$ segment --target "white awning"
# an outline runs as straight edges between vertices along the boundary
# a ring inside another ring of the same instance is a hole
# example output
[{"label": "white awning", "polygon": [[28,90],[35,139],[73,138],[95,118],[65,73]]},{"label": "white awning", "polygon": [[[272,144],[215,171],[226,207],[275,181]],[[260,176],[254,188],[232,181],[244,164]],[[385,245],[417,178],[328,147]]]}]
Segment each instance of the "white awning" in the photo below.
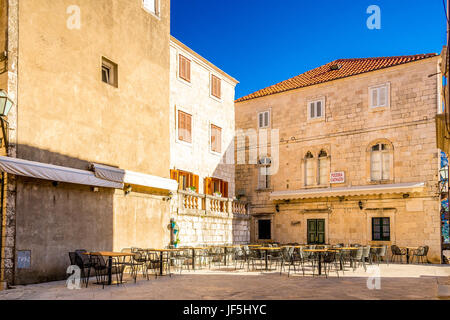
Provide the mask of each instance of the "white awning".
[{"label": "white awning", "polygon": [[94,171],[95,175],[99,178],[121,183],[138,185],[143,186],[160,189],[174,191],[178,190],[178,182],[174,180],[151,175],[125,170],[119,168],[102,165],[93,163],[92,168]]},{"label": "white awning", "polygon": [[378,194],[396,194],[420,192],[425,188],[425,183],[422,182],[418,183],[387,184],[375,185],[331,188],[320,188],[286,191],[275,191],[270,194],[270,198],[273,200],[308,199],[309,198],[337,197],[344,196],[358,196]]},{"label": "white awning", "polygon": [[59,166],[37,162],[15,158],[0,156],[0,171],[1,171],[16,175],[30,177],[47,180],[54,181],[78,184],[103,187],[123,189],[123,184],[98,178],[91,171],[75,169],[73,168]]}]

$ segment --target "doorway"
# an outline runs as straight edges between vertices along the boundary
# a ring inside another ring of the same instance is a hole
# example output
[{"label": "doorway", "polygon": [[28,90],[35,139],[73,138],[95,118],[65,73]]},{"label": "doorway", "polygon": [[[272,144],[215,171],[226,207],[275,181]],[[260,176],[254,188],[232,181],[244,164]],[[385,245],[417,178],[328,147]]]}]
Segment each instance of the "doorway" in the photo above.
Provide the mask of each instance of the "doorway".
[{"label": "doorway", "polygon": [[308,219],[307,222],[307,243],[310,244],[325,244],[325,219]]}]

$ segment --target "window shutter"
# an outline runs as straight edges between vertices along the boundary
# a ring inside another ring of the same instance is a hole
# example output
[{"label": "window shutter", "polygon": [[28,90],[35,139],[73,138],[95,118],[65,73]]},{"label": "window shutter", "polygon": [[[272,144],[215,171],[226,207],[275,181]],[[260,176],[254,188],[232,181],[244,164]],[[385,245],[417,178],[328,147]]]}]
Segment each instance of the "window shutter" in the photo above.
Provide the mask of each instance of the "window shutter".
[{"label": "window shutter", "polygon": [[386,87],[383,87],[379,88],[379,105],[380,107],[388,105],[387,104],[387,89]]},{"label": "window shutter", "polygon": [[264,126],[264,115],[263,113],[259,113],[259,128],[263,128]]},{"label": "window shutter", "polygon": [[329,172],[328,163],[328,158],[324,157],[320,158],[319,159],[319,184],[323,185],[328,183]]},{"label": "window shutter", "polygon": [[224,188],[222,193],[223,195],[223,197],[228,198],[228,182],[225,181],[224,184],[223,188]]},{"label": "window shutter", "polygon": [[382,164],[381,153],[377,151],[371,153],[371,177],[373,181],[381,180],[382,176]]},{"label": "window shutter", "polygon": [[264,126],[267,127],[269,126],[269,112],[265,112],[264,115]]},{"label": "window shutter", "polygon": [[315,116],[315,103],[310,103],[310,118],[314,118]]},{"label": "window shutter", "polygon": [[199,176],[197,175],[193,175],[193,185],[196,189],[197,194],[198,193],[200,192],[199,187]]},{"label": "window shutter", "polygon": [[186,64],[186,80],[190,82],[191,80],[191,63],[187,58],[185,62]]},{"label": "window shutter", "polygon": [[314,159],[312,158],[310,158],[306,160],[306,185],[313,185],[314,183]]},{"label": "window shutter", "polygon": [[372,89],[372,96],[371,94],[372,100],[372,107],[377,107],[378,105],[378,89]]},{"label": "window shutter", "polygon": [[187,138],[186,136],[186,141],[190,143],[192,142],[192,116],[186,114],[185,117],[185,127]]},{"label": "window shutter", "polygon": [[218,78],[217,81],[217,97],[220,98],[221,98],[221,79]]},{"label": "window shutter", "polygon": [[212,179],[210,178],[205,178],[204,181],[204,193],[208,195],[212,195],[213,194],[212,185]]},{"label": "window shutter", "polygon": [[385,180],[389,180],[390,174],[390,154],[386,152],[382,153],[383,166],[382,169],[382,179]]},{"label": "window shutter", "polygon": [[177,170],[170,170],[170,176],[172,180],[176,180],[178,183],[178,177],[179,171]]},{"label": "window shutter", "polygon": [[321,101],[317,101],[319,102],[316,102],[317,111],[316,113],[316,117],[321,117],[322,115],[322,105]]}]

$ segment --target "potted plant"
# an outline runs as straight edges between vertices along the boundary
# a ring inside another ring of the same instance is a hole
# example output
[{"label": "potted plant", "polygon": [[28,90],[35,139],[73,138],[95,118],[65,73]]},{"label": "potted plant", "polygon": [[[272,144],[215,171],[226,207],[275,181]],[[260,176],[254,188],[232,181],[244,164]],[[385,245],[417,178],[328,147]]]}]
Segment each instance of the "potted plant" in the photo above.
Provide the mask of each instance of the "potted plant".
[{"label": "potted plant", "polygon": [[178,236],[178,234],[176,239],[173,243],[174,247],[177,248],[180,242],[180,240]]},{"label": "potted plant", "polygon": [[213,195],[217,197],[222,197],[222,193],[217,191],[216,192],[215,191]]},{"label": "potted plant", "polygon": [[192,187],[187,188],[187,191],[194,193],[198,192],[197,191],[197,188],[194,186],[190,186]]}]

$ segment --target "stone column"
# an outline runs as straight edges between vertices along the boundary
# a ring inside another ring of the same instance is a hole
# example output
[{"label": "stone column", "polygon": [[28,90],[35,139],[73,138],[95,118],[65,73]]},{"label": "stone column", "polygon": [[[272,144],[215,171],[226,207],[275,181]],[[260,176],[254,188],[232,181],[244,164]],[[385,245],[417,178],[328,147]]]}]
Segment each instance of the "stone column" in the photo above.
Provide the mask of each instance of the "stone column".
[{"label": "stone column", "polygon": [[[19,25],[18,0],[8,0],[7,36],[8,44],[7,52],[8,62],[7,66],[8,78],[8,95],[15,102],[8,116],[9,128],[8,134],[9,136],[9,147],[7,152],[9,157],[17,157],[17,117],[18,91],[18,49]],[[4,288],[5,284],[10,285],[14,285],[15,258],[16,218],[16,177],[12,175],[7,175],[6,184],[6,204],[4,204],[4,215],[2,223],[3,230],[2,235],[2,245],[0,279],[3,283]]]}]

